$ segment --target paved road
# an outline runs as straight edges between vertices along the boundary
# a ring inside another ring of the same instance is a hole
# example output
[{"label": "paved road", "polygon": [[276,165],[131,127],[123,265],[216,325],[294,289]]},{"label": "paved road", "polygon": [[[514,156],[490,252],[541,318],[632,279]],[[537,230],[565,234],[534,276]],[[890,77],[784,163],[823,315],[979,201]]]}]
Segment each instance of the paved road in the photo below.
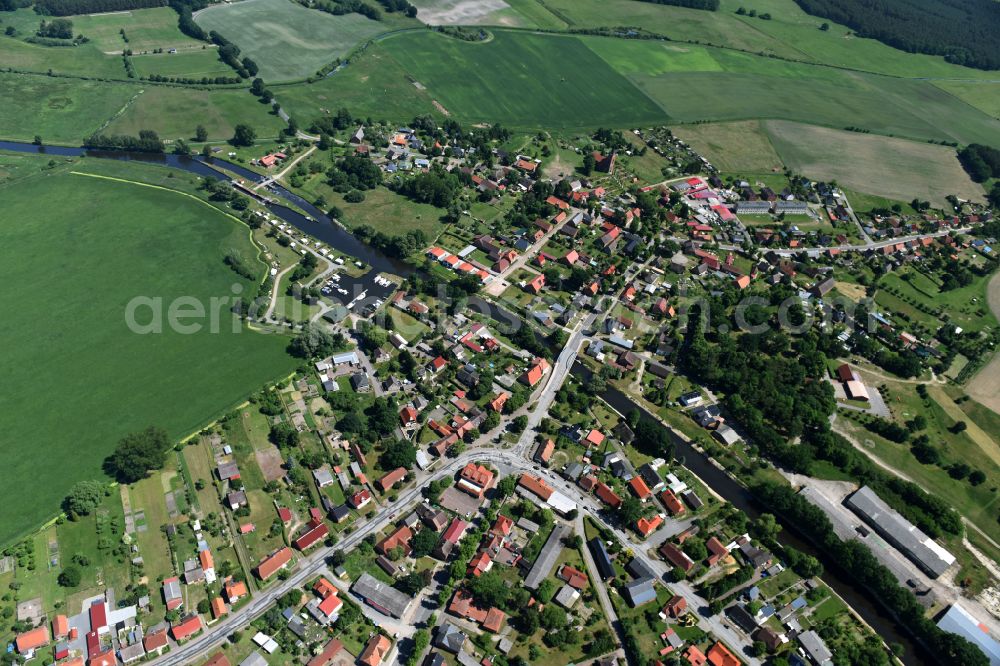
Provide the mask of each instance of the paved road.
[{"label": "paved road", "polygon": [[[535,429],[549,410],[557,392],[567,377],[580,348],[584,335],[598,315],[594,312],[578,322],[549,374],[549,378],[537,396],[528,415],[529,425],[513,449],[506,450],[491,448],[491,437],[483,435],[469,450],[428,472],[416,472],[416,486],[402,493],[395,502],[385,503],[375,517],[337,544],[336,548],[346,550],[354,547],[369,535],[374,534],[390,524],[403,509],[420,500],[422,488],[431,481],[453,475],[468,462],[476,461],[492,463],[503,475],[532,470],[577,503],[581,513],[585,512],[594,520],[609,530],[663,581],[668,579],[670,568],[661,559],[647,554],[651,544],[638,542],[616,524],[608,522],[595,498],[550,470],[536,467],[529,462]],[[183,666],[203,660],[233,631],[246,626],[266,611],[275,600],[294,587],[300,587],[326,569],[325,558],[333,549],[323,548],[297,562],[287,580],[272,586],[253,598],[250,604],[238,610],[200,636],[152,662],[161,666]],[[708,607],[708,602],[697,594],[692,584],[685,581],[666,586],[686,599],[689,607],[699,618],[699,627],[713,634],[735,649],[742,652],[744,661],[751,666],[760,666],[760,660],[747,656],[745,648],[749,648],[751,642],[748,637],[731,627],[722,615],[705,617],[697,611]],[[602,606],[610,618],[616,617],[606,593],[598,591]]]}]

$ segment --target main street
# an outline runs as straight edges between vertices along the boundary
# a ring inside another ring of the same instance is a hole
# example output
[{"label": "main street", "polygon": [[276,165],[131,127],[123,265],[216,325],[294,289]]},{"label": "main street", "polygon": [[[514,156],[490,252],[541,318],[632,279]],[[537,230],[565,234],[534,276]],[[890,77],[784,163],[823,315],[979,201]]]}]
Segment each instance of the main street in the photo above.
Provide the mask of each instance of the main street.
[{"label": "main street", "polygon": [[[534,465],[529,460],[537,426],[548,413],[558,391],[568,376],[585,336],[598,314],[592,313],[579,321],[571,331],[569,339],[552,367],[547,380],[534,398],[533,407],[527,411],[528,425],[512,450],[491,448],[491,438],[484,434],[469,449],[453,459],[442,459],[443,463],[428,471],[415,472],[415,486],[401,493],[395,501],[383,504],[379,512],[332,548],[323,548],[298,560],[287,579],[269,587],[254,597],[250,603],[207,629],[204,633],[152,662],[164,666],[183,666],[204,659],[234,631],[243,628],[266,612],[275,601],[291,589],[304,586],[327,568],[326,559],[336,548],[349,551],[370,535],[374,535],[392,523],[403,511],[421,500],[422,489],[430,482],[455,474],[469,462],[488,463],[496,467],[501,476],[530,471],[577,503],[579,510],[610,531],[666,585],[671,569],[660,559],[649,554],[652,544],[637,542],[619,526],[606,518],[607,514],[595,498],[549,469]],[[691,583],[683,581],[667,585],[675,593],[685,598],[704,631],[711,633],[742,654],[744,661],[752,666],[761,666],[758,659],[748,656],[749,638],[731,627],[722,615],[706,617],[697,611],[708,607],[708,602],[698,595]],[[600,602],[611,622],[617,617],[601,582],[595,579]]]}]

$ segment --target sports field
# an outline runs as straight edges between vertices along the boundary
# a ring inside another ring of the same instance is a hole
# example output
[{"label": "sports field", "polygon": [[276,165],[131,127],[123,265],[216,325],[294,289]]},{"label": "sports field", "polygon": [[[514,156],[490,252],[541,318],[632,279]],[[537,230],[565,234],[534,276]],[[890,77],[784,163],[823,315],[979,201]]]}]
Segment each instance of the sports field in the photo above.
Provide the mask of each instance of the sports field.
[{"label": "sports field", "polygon": [[815,179],[834,180],[846,187],[907,202],[916,196],[937,206],[947,206],[946,195],[953,194],[965,199],[983,200],[984,194],[981,186],[971,181],[957,160],[954,148],[870,134],[863,134],[783,121],[765,121],[764,125],[781,159],[794,171]]},{"label": "sports field", "polygon": [[[217,30],[241,48],[243,54],[252,58],[260,68],[259,76],[269,83],[306,78],[337,58],[347,54],[358,44],[376,35],[397,27],[393,20],[373,21],[355,13],[338,16],[304,7],[289,0],[246,0],[236,3],[215,5],[197,13],[196,22],[206,30]],[[419,25],[415,20],[412,25]]]},{"label": "sports field", "polygon": [[4,543],[53,514],[66,490],[78,479],[101,478],[101,462],[123,434],[156,423],[176,438],[196,429],[264,383],[290,370],[295,364],[284,350],[287,339],[223,327],[218,335],[205,332],[186,335],[166,329],[163,334],[137,335],[126,326],[125,307],[136,296],[162,297],[165,305],[184,295],[207,304],[210,297],[229,297],[234,284],[248,285],[222,263],[223,255],[233,247],[250,259],[256,256],[245,227],[206,205],[173,192],[70,174],[68,168],[87,169],[87,160],[0,186],[5,212],[0,241],[7,250],[0,272],[5,288],[0,299],[5,315],[0,322],[1,368],[7,389],[1,407],[0,447],[4,450],[4,482],[0,487],[0,543]]}]

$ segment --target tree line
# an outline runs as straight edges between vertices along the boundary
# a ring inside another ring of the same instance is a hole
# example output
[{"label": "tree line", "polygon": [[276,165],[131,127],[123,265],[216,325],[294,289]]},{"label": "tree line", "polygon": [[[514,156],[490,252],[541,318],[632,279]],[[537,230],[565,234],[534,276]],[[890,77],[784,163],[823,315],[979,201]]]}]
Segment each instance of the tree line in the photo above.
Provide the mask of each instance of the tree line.
[{"label": "tree line", "polygon": [[149,130],[141,130],[138,137],[127,135],[109,135],[96,133],[84,139],[84,147],[90,149],[135,152],[164,153],[164,144],[155,131]]},{"label": "tree line", "polygon": [[831,562],[854,580],[860,588],[867,589],[925,644],[941,663],[985,666],[990,662],[979,648],[964,638],[939,628],[933,621],[925,616],[923,607],[911,591],[901,586],[891,571],[882,565],[865,545],[855,540],[841,541],[824,512],[787,486],[771,482],[760,482],[751,489],[755,497],[783,519],[785,523],[804,535],[826,554]]},{"label": "tree line", "polygon": [[994,0],[919,0],[871,2],[867,0],[795,0],[806,13],[825,18],[848,26],[860,36],[875,39],[895,48],[909,52],[943,56],[949,62],[979,69],[990,70],[1000,68],[1000,9]]},{"label": "tree line", "polygon": [[1000,177],[1000,150],[985,145],[973,143],[959,150],[957,154],[962,167],[966,170],[972,180],[978,183],[984,182],[991,178]]},{"label": "tree line", "polygon": [[675,6],[712,11],[716,11],[719,7],[719,0],[639,0],[641,1],[656,4]]},{"label": "tree line", "polygon": [[51,16],[65,16],[131,10],[167,6],[167,0],[39,0],[35,5],[35,11],[40,14]]}]

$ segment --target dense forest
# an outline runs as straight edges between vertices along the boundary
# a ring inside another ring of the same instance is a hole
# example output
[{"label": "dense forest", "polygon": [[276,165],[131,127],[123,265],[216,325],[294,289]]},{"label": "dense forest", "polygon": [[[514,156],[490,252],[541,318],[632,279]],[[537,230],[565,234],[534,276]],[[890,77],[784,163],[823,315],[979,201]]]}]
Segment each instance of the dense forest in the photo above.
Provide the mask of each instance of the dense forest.
[{"label": "dense forest", "polygon": [[829,19],[848,26],[860,36],[876,39],[888,45],[908,52],[941,55],[949,62],[979,69],[1000,69],[1000,4],[994,0],[796,0],[797,4],[809,14]]},{"label": "dense forest", "polygon": [[991,178],[1000,177],[1000,150],[980,144],[971,144],[958,151],[958,159],[973,181],[980,183],[984,182]]},{"label": "dense forest", "polygon": [[716,11],[719,6],[719,0],[639,0],[647,3],[658,4],[675,6],[712,11]]},{"label": "dense forest", "polygon": [[65,16],[120,11],[166,6],[168,0],[39,0],[35,5],[35,9],[39,14],[53,16]]}]

